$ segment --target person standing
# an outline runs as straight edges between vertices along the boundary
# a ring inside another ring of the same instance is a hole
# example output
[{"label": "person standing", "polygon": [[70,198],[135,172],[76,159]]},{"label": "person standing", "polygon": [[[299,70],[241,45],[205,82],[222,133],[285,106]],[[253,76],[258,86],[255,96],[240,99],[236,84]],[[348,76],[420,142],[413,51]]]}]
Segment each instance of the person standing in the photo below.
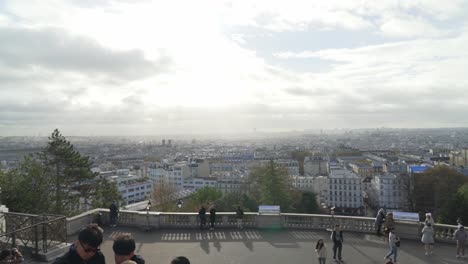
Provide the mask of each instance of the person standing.
[{"label": "person standing", "polygon": [[388,212],[384,223],[384,227],[385,239],[389,238],[390,230],[393,230],[395,226],[395,222],[393,217],[393,213],[392,212]]},{"label": "person standing", "polygon": [[376,229],[376,233],[379,237],[381,234],[381,227],[385,220],[385,215],[383,207],[382,209],[381,207],[376,216],[375,223]]},{"label": "person standing", "polygon": [[210,230],[213,230],[215,225],[216,217],[216,209],[214,205],[213,205],[210,210]]},{"label": "person standing", "polygon": [[389,232],[388,242],[389,244],[389,250],[388,254],[384,257],[384,260],[386,260],[390,259],[390,256],[393,255],[393,259],[394,263],[397,263],[397,258],[398,252],[397,241],[399,244],[399,238],[397,237],[395,232],[394,229],[390,229]]},{"label": "person standing", "polygon": [[431,224],[428,221],[422,230],[422,236],[421,241],[424,245],[425,249],[425,255],[433,254],[434,236],[434,231]]},{"label": "person standing", "polygon": [[116,206],[116,201],[113,201],[109,208],[109,214],[110,220],[109,218],[109,223],[111,227],[115,227],[117,222],[118,214],[119,211],[117,205]]},{"label": "person standing", "polygon": [[457,242],[457,252],[456,257],[458,258],[460,257],[465,258],[465,243],[468,237],[467,233],[466,233],[463,225],[459,225],[457,230],[454,233],[454,238]]},{"label": "person standing", "polygon": [[340,224],[336,224],[331,234],[331,239],[333,242],[333,259],[336,260],[337,254],[338,252],[338,261],[342,262],[342,248],[344,240],[343,237],[343,232],[340,228]]},{"label": "person standing", "polygon": [[204,206],[202,205],[199,211],[200,227],[201,230],[203,230],[206,224],[206,210]]},{"label": "person standing", "polygon": [[130,234],[121,234],[114,238],[113,248],[115,264],[121,264],[129,260],[133,261],[138,264],[145,264],[145,260],[139,255],[135,254],[136,245],[135,240]]},{"label": "person standing", "polygon": [[319,263],[320,264],[326,264],[327,253],[327,249],[324,243],[323,239],[319,239],[316,245],[316,247],[315,251],[316,251]]},{"label": "person standing", "polygon": [[425,214],[426,218],[424,223],[425,223],[426,226],[428,224],[426,223],[430,223],[433,228],[434,228],[435,223],[431,213],[427,213]]},{"label": "person standing", "polygon": [[69,251],[62,256],[56,259],[52,264],[81,264],[85,263],[90,264],[105,264],[105,259],[104,255],[100,251],[100,246],[103,240],[103,230],[96,224],[90,224],[79,232],[78,236],[78,240],[70,247]]},{"label": "person standing", "polygon": [[240,206],[239,205],[236,211],[236,215],[237,225],[238,229],[243,229],[243,219],[244,213]]}]

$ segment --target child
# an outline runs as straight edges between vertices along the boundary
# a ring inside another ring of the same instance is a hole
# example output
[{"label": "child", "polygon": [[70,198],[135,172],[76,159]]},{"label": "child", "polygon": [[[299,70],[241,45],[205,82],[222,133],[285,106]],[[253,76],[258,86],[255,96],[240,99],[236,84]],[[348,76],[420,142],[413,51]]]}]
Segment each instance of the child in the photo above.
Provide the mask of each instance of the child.
[{"label": "child", "polygon": [[327,249],[323,241],[323,239],[319,239],[316,245],[316,251],[319,262],[319,264],[326,264],[327,253]]}]

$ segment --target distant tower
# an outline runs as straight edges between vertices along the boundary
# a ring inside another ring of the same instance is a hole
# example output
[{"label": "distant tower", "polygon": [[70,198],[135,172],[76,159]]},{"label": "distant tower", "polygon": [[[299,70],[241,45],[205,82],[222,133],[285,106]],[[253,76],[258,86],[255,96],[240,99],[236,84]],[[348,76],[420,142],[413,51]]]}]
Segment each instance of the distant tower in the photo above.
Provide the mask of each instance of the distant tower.
[{"label": "distant tower", "polygon": [[165,146],[166,140],[164,139],[162,139],[162,145]]},{"label": "distant tower", "polygon": [[168,146],[171,146],[172,142],[172,140],[170,138],[168,141]]}]

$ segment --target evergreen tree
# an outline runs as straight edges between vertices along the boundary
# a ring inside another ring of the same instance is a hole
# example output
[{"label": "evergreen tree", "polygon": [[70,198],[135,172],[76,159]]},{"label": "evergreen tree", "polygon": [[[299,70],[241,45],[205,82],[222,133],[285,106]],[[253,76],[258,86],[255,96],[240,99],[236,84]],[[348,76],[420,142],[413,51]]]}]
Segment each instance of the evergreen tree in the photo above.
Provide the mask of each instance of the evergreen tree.
[{"label": "evergreen tree", "polygon": [[288,211],[292,206],[292,192],[287,169],[271,160],[267,165],[254,168],[250,175],[250,194],[261,204],[276,205],[280,205],[283,211]]}]

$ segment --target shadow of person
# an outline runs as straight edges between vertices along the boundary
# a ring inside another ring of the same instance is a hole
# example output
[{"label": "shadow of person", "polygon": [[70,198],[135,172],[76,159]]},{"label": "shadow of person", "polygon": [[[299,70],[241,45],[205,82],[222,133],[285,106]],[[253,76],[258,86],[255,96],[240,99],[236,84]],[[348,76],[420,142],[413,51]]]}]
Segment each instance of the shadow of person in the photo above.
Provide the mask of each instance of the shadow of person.
[{"label": "shadow of person", "polygon": [[253,248],[253,242],[248,240],[243,242],[246,247],[251,251],[255,250]]},{"label": "shadow of person", "polygon": [[213,245],[217,250],[219,253],[221,248],[221,243],[217,240],[216,239],[213,243]]},{"label": "shadow of person", "polygon": [[208,238],[209,237],[205,234],[203,234],[201,239],[200,242],[200,247],[207,253],[205,254],[210,254],[210,248]]}]

